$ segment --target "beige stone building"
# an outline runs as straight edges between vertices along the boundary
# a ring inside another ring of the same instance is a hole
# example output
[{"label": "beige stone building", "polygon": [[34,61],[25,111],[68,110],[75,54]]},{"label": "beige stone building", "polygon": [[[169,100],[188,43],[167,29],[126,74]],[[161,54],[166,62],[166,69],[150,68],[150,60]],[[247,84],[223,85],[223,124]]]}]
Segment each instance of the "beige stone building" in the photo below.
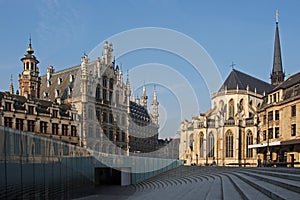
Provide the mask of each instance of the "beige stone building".
[{"label": "beige stone building", "polygon": [[158,136],[158,103],[156,91],[154,89],[151,111],[147,108],[148,102],[148,97],[146,93],[146,85],[144,85],[141,100],[138,98],[131,98],[131,89],[128,75],[125,83],[123,79],[123,73],[113,59],[113,46],[107,42],[104,43],[102,57],[94,61],[90,61],[86,54],[82,57],[80,65],[69,68],[56,72],[53,66],[48,66],[46,75],[40,76],[39,73],[38,61],[34,54],[31,40],[24,56],[21,60],[23,65],[23,70],[19,77],[19,89],[14,95],[14,89],[11,82],[10,92],[0,92],[0,126],[8,127],[14,129],[27,132],[34,135],[53,139],[91,150],[114,154],[122,154],[127,155],[131,152],[136,152],[145,153],[157,150]]},{"label": "beige stone building", "polygon": [[285,81],[285,75],[282,65],[281,51],[279,35],[278,18],[278,13],[276,13],[276,22],[274,52],[272,72],[270,76],[271,84],[262,81],[239,71],[233,69],[221,87],[220,90],[212,95],[212,106],[210,110],[203,114],[193,117],[191,121],[186,120],[181,123],[180,136],[180,145],[179,156],[181,160],[185,160],[186,164],[195,164],[202,165],[206,164],[227,165],[238,165],[243,164],[256,166],[260,163],[265,164],[271,163],[284,166],[300,166],[300,165],[294,162],[299,162],[300,158],[300,139],[299,135],[300,119],[297,115],[300,111],[299,105],[300,85],[300,73],[291,76]]}]

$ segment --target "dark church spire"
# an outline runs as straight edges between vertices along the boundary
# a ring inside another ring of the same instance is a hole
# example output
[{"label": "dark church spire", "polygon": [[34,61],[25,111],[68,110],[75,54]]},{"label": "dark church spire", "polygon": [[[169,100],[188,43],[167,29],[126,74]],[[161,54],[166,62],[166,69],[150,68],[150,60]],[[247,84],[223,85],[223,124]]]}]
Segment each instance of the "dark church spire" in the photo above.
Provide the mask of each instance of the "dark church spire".
[{"label": "dark church spire", "polygon": [[275,37],[274,50],[273,67],[272,72],[270,76],[272,85],[277,85],[284,81],[285,74],[284,73],[282,68],[282,64],[281,51],[279,34],[278,21],[278,10],[276,10],[276,24]]}]

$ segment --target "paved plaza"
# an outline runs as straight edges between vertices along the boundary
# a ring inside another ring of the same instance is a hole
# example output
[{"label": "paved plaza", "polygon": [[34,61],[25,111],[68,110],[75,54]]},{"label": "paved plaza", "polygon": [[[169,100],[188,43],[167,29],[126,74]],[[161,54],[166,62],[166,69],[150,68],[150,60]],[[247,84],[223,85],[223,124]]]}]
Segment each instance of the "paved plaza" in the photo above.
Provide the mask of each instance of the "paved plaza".
[{"label": "paved plaza", "polygon": [[118,186],[104,186],[97,188],[96,194],[79,199],[85,200],[94,199],[102,199],[119,200],[123,199],[136,200],[142,199],[144,200],[173,199],[185,199],[189,200],[198,199],[225,199],[223,200],[245,199],[300,199],[300,169],[290,168],[264,168],[212,167],[182,166],[159,175],[138,184],[124,187]]}]

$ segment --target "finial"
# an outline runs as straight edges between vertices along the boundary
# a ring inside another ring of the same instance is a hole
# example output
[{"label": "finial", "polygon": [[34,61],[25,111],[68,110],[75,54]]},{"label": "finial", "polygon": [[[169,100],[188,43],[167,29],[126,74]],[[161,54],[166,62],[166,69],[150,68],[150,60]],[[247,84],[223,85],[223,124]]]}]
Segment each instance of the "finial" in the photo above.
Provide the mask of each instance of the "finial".
[{"label": "finial", "polygon": [[278,23],[279,19],[278,21],[279,17],[279,13],[277,8],[276,10],[276,23]]},{"label": "finial", "polygon": [[27,49],[26,50],[28,54],[33,54],[34,53],[34,49],[33,51],[31,40],[32,41],[31,37],[31,33],[29,39],[29,44]]},{"label": "finial", "polygon": [[233,70],[235,65],[236,65],[232,60],[232,64],[230,66],[232,69]]}]

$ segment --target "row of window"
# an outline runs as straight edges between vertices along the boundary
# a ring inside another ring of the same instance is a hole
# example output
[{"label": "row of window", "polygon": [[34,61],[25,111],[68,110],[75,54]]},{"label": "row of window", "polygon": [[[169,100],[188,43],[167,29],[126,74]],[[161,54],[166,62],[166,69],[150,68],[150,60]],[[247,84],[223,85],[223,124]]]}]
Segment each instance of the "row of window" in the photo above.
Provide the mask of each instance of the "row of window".
[{"label": "row of window", "polygon": [[[276,120],[280,120],[280,115],[279,110],[274,110],[276,111],[270,111],[268,112],[268,116],[264,115],[263,118],[264,116],[263,123],[266,124],[267,122],[268,119],[268,123],[270,121]],[[294,106],[291,106],[291,117],[296,117],[296,105],[292,105]],[[274,116],[274,112],[275,114],[275,119]]]},{"label": "row of window", "polygon": [[[230,158],[234,157],[233,156],[234,148],[234,142],[233,135],[231,131],[228,131],[225,136],[225,157]],[[215,141],[214,137],[212,133],[211,133],[208,135],[206,147],[207,153],[207,157],[212,158],[216,157],[215,156]],[[199,157],[204,157],[204,148],[203,144],[204,140],[204,134],[202,133],[200,134],[199,143],[199,147],[200,151],[199,153]],[[249,131],[246,136],[246,147],[253,144],[253,136],[251,132]],[[248,158],[254,157],[253,156],[253,150],[248,148],[247,147],[246,156]],[[191,142],[190,144],[191,150],[193,145]],[[190,142],[193,141],[192,137],[191,139],[190,137]],[[193,135],[190,136],[193,137]]]},{"label": "row of window", "polygon": [[[19,118],[16,119],[16,124],[15,129],[23,131],[35,132],[36,121],[32,120],[27,120],[27,127],[28,128],[24,127],[24,120]],[[48,122],[40,121],[40,128],[39,133],[43,133],[44,134],[48,133]],[[65,124],[61,124],[61,135],[66,136],[68,136],[69,134],[69,125]],[[13,128],[13,118],[9,117],[4,117],[4,126],[7,127]],[[59,135],[59,128],[60,124],[56,123],[51,123],[52,127],[52,134],[57,135]],[[70,130],[70,136],[71,136],[75,137],[77,134],[76,126],[72,125]]]}]

